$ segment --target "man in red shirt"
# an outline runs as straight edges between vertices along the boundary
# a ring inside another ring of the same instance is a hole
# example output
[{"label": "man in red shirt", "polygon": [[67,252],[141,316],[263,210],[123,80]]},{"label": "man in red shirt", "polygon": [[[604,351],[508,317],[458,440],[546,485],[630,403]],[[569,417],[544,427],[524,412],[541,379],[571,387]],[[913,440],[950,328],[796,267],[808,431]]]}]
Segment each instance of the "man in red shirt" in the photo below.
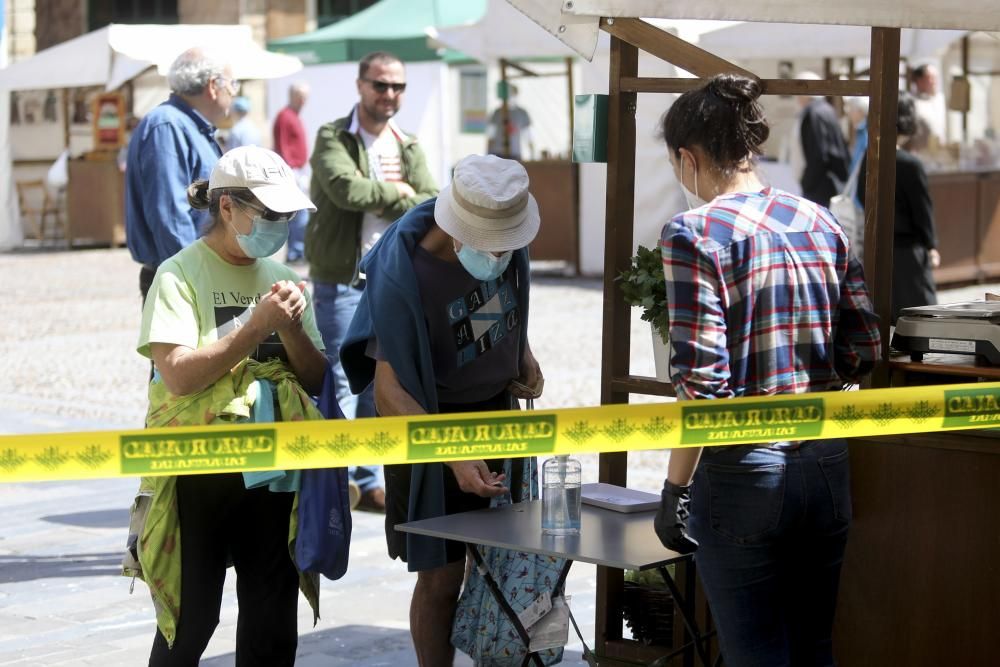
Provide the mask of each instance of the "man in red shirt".
[{"label": "man in red shirt", "polygon": [[[308,194],[309,181],[308,164],[309,155],[305,129],[299,114],[308,97],[309,89],[308,84],[300,81],[291,85],[289,89],[289,104],[276,115],[273,127],[273,145],[275,150],[295,172],[300,188]],[[290,223],[290,227],[286,260],[290,264],[304,261],[304,237],[309,214],[304,210],[298,212]]]}]

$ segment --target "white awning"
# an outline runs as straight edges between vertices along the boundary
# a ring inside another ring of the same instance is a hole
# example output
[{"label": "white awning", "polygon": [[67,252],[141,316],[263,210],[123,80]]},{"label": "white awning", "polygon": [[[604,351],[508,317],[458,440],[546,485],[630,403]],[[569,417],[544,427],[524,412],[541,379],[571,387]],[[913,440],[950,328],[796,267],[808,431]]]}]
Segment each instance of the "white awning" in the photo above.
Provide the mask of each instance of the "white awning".
[{"label": "white awning", "polygon": [[577,55],[571,48],[552,38],[544,29],[504,0],[489,0],[486,13],[479,21],[471,24],[438,29],[428,28],[426,32],[431,39],[440,44],[460,52],[480,62],[489,62],[503,58],[512,60],[549,57],[572,56]]},{"label": "white awning", "polygon": [[0,70],[0,88],[11,90],[49,89],[102,86],[109,90],[114,89],[151,67],[156,67],[161,74],[166,74],[172,61],[184,50],[193,46],[212,47],[231,59],[235,78],[262,79],[291,75],[303,67],[297,58],[268,52],[252,41],[251,26],[177,25],[125,25],[113,24],[46,49],[27,59]]},{"label": "white awning", "polygon": [[[771,0],[508,0],[515,6],[552,34],[588,59],[592,57],[596,44],[600,17],[611,17],[729,20],[775,23],[797,23],[934,29],[1000,31],[1000,11],[996,0],[963,0],[959,3],[951,4],[933,0]],[[785,39],[799,39],[786,35]]]},{"label": "white awning", "polygon": [[[871,35],[870,28],[858,26],[806,25],[774,23],[744,22],[703,34],[698,40],[698,46],[718,56],[733,59],[785,59],[825,57],[836,58],[858,57],[866,58],[870,55]],[[927,30],[903,29],[901,33],[900,54],[912,60],[933,57],[968,33],[954,30]]]}]

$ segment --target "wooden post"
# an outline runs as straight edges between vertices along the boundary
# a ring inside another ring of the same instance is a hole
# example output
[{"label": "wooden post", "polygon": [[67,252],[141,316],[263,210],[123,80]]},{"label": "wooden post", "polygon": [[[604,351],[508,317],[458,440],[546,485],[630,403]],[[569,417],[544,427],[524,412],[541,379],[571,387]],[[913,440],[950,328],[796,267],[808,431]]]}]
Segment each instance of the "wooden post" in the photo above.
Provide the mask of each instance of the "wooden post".
[{"label": "wooden post", "polygon": [[580,173],[578,165],[573,164],[573,148],[575,124],[574,114],[575,110],[575,87],[573,77],[573,66],[574,58],[566,57],[565,61],[566,69],[568,102],[569,122],[568,152],[565,159],[571,163],[573,200],[572,221],[575,237],[572,251],[573,275],[579,276],[581,268],[580,225]]},{"label": "wooden post", "polygon": [[[614,278],[629,264],[632,253],[634,212],[636,130],[635,121],[637,94],[621,91],[621,77],[635,77],[638,73],[638,48],[612,35],[610,52],[607,183],[606,204],[602,352],[601,404],[628,404],[629,394],[612,388],[612,379],[628,375],[630,340],[630,312]],[[604,654],[606,642],[622,638],[622,605],[623,571],[599,566],[597,572],[597,599],[595,651]],[[603,454],[599,457],[599,481],[625,486],[626,482],[627,453]]]},{"label": "wooden post", "polygon": [[71,100],[72,90],[67,88],[62,90],[63,124],[64,148],[68,150],[70,148],[71,134],[71,117],[72,109]]},{"label": "wooden post", "polygon": [[569,132],[568,159],[572,162],[573,146],[574,124],[575,98],[575,93],[573,77],[573,58],[567,56],[565,60],[567,83],[568,104],[569,118]]},{"label": "wooden post", "polygon": [[502,127],[498,129],[502,132],[502,141],[501,145],[504,158],[509,158],[511,154],[511,144],[509,132],[510,118],[510,111],[508,102],[510,95],[510,86],[507,74],[507,63],[506,59],[501,58],[500,61],[502,88],[504,95],[501,101],[501,111],[500,118]]},{"label": "wooden post", "polygon": [[[969,81],[970,39],[967,33],[961,40],[961,47],[962,75],[966,82],[967,88],[969,92],[969,103],[966,108],[962,113],[962,122],[963,144],[967,144],[969,140],[969,109],[971,106],[971,82]],[[938,84],[943,86],[943,80]]]},{"label": "wooden post", "polygon": [[871,377],[871,387],[885,387],[889,385],[888,347],[891,304],[893,233],[896,171],[895,167],[897,106],[898,102],[900,30],[896,28],[872,28],[871,47],[871,82],[868,129],[869,133],[866,180],[864,264],[867,284],[873,295],[875,310],[882,317],[879,325],[882,341],[882,360]]}]

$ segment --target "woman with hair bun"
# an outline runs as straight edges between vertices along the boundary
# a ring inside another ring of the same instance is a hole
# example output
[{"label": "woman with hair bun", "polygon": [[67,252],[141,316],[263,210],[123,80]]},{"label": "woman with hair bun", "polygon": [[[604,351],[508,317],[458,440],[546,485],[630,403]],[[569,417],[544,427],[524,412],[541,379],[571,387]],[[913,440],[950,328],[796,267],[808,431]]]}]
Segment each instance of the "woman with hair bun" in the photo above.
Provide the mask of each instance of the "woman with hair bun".
[{"label": "woman with hair bun", "polygon": [[[212,223],[203,237],[160,264],[145,302],[138,352],[154,361],[155,374],[149,385],[148,427],[322,419],[309,397],[320,393],[327,362],[305,285],[294,271],[269,258],[286,242],[291,217],[300,210],[316,208],[299,189],[292,171],[277,153],[250,145],[232,150],[221,157],[207,181],[194,182],[187,191],[191,207],[209,210]],[[297,605],[299,585],[318,614],[318,583],[314,576],[298,573],[288,545],[296,537],[293,509],[299,480],[296,474],[227,472],[143,478],[135,506],[150,500],[146,521],[130,539],[131,560],[124,573],[142,578],[151,589],[158,623],[149,663],[151,667],[197,664],[217,626],[228,562],[236,568],[239,615],[236,631],[236,664],[275,667],[294,665],[297,642]],[[235,442],[228,456],[210,457],[189,446],[175,458],[179,470],[198,471],[199,464],[239,468],[248,443]]]},{"label": "woman with hair bun", "polygon": [[[802,198],[766,186],[756,175],[754,161],[770,131],[759,103],[760,83],[736,75],[719,75],[679,97],[666,114],[661,127],[671,163],[691,209],[674,217],[662,230],[661,241],[670,325],[671,378],[680,401],[832,391],[859,382],[879,358],[881,340],[859,262],[849,251],[847,237],[828,210]],[[728,666],[832,665],[831,632],[841,565],[851,513],[847,444],[844,440],[797,440],[797,422],[774,424],[767,411],[778,403],[764,399],[756,408],[760,423],[750,432],[733,429],[724,436],[732,445],[672,450],[660,507],[653,525],[664,546],[682,553],[694,553],[718,631],[723,655]],[[769,436],[776,442],[746,445],[739,442]]]}]

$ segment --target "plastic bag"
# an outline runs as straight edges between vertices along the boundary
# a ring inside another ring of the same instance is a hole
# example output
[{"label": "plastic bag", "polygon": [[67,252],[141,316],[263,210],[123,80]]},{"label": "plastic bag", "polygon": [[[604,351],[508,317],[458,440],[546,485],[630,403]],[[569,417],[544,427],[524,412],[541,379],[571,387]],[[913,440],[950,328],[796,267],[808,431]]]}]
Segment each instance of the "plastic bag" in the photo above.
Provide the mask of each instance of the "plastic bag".
[{"label": "plastic bag", "polygon": [[[347,468],[309,469],[301,471],[301,487],[299,493],[298,516],[298,532],[295,544],[295,561],[300,571],[319,573],[332,580],[342,577],[347,570],[352,526],[348,488]],[[324,378],[323,389],[317,406],[326,419],[344,419],[337,401],[332,369],[328,365]]]},{"label": "plastic bag", "polygon": [[858,206],[855,200],[856,195],[861,163],[859,162],[850,174],[843,192],[832,197],[830,201],[829,209],[840,224],[848,238],[851,250],[857,258],[863,258],[864,232],[864,210]]},{"label": "plastic bag", "polygon": [[569,615],[569,606],[570,596],[558,596],[553,598],[551,610],[535,623],[527,627],[530,638],[530,651],[539,652],[548,649],[560,649],[568,643]]}]

